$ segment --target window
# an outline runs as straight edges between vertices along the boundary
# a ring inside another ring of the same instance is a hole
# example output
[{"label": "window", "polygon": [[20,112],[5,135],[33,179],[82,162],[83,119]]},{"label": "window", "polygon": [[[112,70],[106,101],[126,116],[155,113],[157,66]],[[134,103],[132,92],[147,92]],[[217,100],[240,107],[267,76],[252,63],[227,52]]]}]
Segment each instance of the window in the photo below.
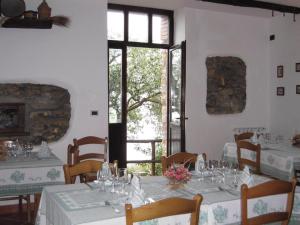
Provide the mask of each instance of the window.
[{"label": "window", "polygon": [[157,9],[149,8],[143,8],[131,6],[108,4],[107,24],[108,36],[108,41],[124,42],[122,43],[139,47],[148,47],[169,48],[173,43],[173,12],[168,10]]}]

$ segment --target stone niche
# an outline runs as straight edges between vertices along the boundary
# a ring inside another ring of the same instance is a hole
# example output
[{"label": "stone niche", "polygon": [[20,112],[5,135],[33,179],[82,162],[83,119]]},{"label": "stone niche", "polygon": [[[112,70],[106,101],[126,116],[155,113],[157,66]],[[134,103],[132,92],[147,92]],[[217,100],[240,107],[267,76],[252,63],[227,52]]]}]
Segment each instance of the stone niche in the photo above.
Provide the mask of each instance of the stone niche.
[{"label": "stone niche", "polygon": [[[5,104],[10,105],[24,105],[25,110],[22,110],[25,115],[18,115],[19,118],[23,117],[23,130],[19,130],[15,132],[10,129],[6,131],[4,126],[0,130],[0,139],[14,139],[18,138],[22,140],[30,141],[35,145],[40,144],[43,139],[49,142],[53,142],[58,140],[65,135],[69,127],[69,122],[71,114],[70,97],[68,90],[57,86],[40,84],[22,83],[2,83],[0,86],[0,102],[2,109],[2,114],[6,114],[3,112],[10,112],[9,116],[14,114],[12,110],[4,111]],[[9,117],[2,120],[5,121],[9,124]],[[12,122],[15,119],[11,118]],[[6,115],[2,116],[2,118]]]},{"label": "stone niche", "polygon": [[218,57],[207,57],[206,61],[207,73],[207,86],[206,109],[208,114],[228,114],[241,113],[245,109],[246,101],[246,66],[243,60],[237,57]]}]

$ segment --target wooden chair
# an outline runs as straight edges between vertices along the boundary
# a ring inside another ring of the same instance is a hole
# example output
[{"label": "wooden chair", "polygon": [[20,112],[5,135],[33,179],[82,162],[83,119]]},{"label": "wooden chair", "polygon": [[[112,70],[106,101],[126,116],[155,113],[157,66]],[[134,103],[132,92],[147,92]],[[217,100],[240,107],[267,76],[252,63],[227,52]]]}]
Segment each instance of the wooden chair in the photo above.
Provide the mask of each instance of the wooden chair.
[{"label": "wooden chair", "polygon": [[[284,221],[280,224],[284,225],[288,225],[289,219],[290,219],[293,207],[293,203],[296,183],[295,178],[290,182],[279,180],[275,180],[264,183],[250,188],[244,183],[241,187],[241,209],[242,225],[250,225],[267,224],[272,223],[278,221]],[[285,211],[279,212],[273,212],[265,214],[250,218],[248,218],[248,199],[251,199],[266,196],[282,194],[286,193],[288,194],[287,199],[287,203]]]},{"label": "wooden chair", "polygon": [[[197,160],[197,154],[184,152],[179,152],[181,153],[176,153],[167,157],[163,156],[161,157],[162,167],[162,173],[164,174],[168,168],[170,166],[174,163],[182,164],[185,163],[190,163],[195,164],[195,163]],[[204,160],[206,160],[206,154],[202,152]]]},{"label": "wooden chair", "polygon": [[[107,138],[101,138],[93,136],[88,136],[78,139],[73,139],[73,145],[70,144],[68,147],[68,152],[67,161],[69,165],[73,165],[79,162],[90,159],[102,161],[106,160],[107,148]],[[81,154],[80,147],[81,146],[85,146],[87,145],[99,145],[103,146],[103,153],[100,153],[100,151],[96,153],[89,153]],[[82,174],[80,177],[81,182],[96,180],[96,174],[94,173],[89,173],[87,174]]]},{"label": "wooden chair", "polygon": [[[74,138],[73,141],[73,145],[70,144],[68,147],[68,153],[67,160],[69,165],[72,165],[81,161],[89,159],[95,159],[103,161],[106,159],[107,149],[107,137],[103,138],[92,136],[88,136],[78,139]],[[103,153],[90,153],[80,154],[80,146],[84,146],[85,145],[102,145],[103,147]]]},{"label": "wooden chair", "polygon": [[[97,173],[97,172],[102,166],[103,162],[95,160],[86,160],[73,165],[70,165],[66,164],[63,166],[65,178],[65,183],[67,184],[71,184],[75,183],[76,177],[82,175],[82,174],[93,173]],[[86,181],[85,179],[84,182]]]},{"label": "wooden chair", "polygon": [[294,171],[294,175],[296,179],[297,183],[296,184],[298,187],[300,184],[300,169],[295,169]]},{"label": "wooden chair", "polygon": [[[21,200],[25,200],[26,202],[27,222],[31,222],[31,208],[30,195],[17,195],[19,196],[14,196],[0,197],[0,201],[7,201],[14,200],[18,200],[19,206],[19,211],[22,211],[23,207],[23,201]],[[0,140],[0,151],[2,152],[6,151],[6,146],[10,141]],[[4,156],[3,160],[5,160],[7,153],[7,151],[6,153],[2,155]]]},{"label": "wooden chair", "polygon": [[238,140],[243,140],[250,139],[253,135],[255,133],[251,132],[244,132],[246,133],[236,134],[234,136],[235,142],[240,141]]},{"label": "wooden chair", "polygon": [[203,198],[200,194],[196,194],[192,200],[188,199],[180,198],[177,197],[164,199],[153,203],[144,205],[140,207],[133,209],[131,204],[125,204],[126,218],[126,225],[133,225],[134,222],[149,220],[156,218],[164,217],[169,216],[181,214],[191,213],[190,225],[198,225],[199,223],[200,206]]},{"label": "wooden chair", "polygon": [[[245,165],[248,165],[254,173],[258,174],[262,173],[260,171],[260,156],[261,148],[260,144],[256,145],[246,141],[237,141],[237,156],[239,167],[240,170],[244,169]],[[246,150],[254,152],[256,156],[254,161],[250,160],[251,159],[242,158],[242,150],[240,149],[246,149]]]}]

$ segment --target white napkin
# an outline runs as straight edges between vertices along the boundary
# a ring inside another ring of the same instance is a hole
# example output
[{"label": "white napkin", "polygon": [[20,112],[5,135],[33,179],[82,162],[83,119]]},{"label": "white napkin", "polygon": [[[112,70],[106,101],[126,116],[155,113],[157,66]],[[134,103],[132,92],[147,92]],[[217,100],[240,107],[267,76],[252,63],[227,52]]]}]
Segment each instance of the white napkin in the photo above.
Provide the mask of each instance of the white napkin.
[{"label": "white napkin", "polygon": [[249,188],[250,187],[254,185],[254,181],[252,176],[251,175],[250,170],[248,166],[245,166],[244,169],[241,174],[239,178],[239,186],[241,186],[243,184],[247,184]]},{"label": "white napkin", "polygon": [[258,142],[257,135],[257,134],[258,133],[254,132],[252,137],[251,138],[251,142],[255,144]]},{"label": "white napkin", "polygon": [[134,175],[131,181],[132,190],[129,197],[131,204],[135,207],[139,206],[143,204],[144,204],[145,194],[144,190],[141,187],[140,177]]},{"label": "white napkin", "polygon": [[47,143],[48,142],[42,141],[41,147],[38,152],[37,154],[39,158],[49,158],[51,154],[51,151]]},{"label": "white napkin", "polygon": [[131,186],[134,188],[132,189],[141,190],[141,188],[140,177],[134,175],[131,181]]},{"label": "white napkin", "polygon": [[202,165],[203,167],[204,163],[204,159],[202,154],[200,154],[197,156],[197,160],[195,166],[195,171],[198,173],[200,173],[200,169]]}]

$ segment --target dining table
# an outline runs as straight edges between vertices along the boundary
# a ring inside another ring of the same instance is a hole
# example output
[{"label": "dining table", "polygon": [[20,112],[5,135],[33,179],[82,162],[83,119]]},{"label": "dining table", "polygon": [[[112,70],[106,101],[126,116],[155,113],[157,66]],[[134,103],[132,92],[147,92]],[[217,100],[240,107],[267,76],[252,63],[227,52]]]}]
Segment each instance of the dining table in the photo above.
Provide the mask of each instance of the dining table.
[{"label": "dining table", "polygon": [[49,185],[53,185],[64,184],[64,180],[63,163],[56,155],[52,153],[46,157],[40,157],[39,152],[32,152],[29,154],[21,154],[17,156],[13,157],[13,156],[7,158],[6,160],[0,161],[0,197],[22,195],[30,195],[38,193],[41,193],[44,187]]},{"label": "dining table", "polygon": [[[262,174],[268,175],[275,178],[288,181],[292,179],[295,175],[295,170],[300,170],[300,148],[293,146],[291,143],[284,142],[280,143],[267,143],[269,144],[263,143],[261,144],[260,163],[260,169]],[[224,145],[223,150],[223,160],[224,160],[230,163],[237,163],[237,144],[233,142],[229,142]],[[255,153],[246,150],[241,152],[243,158],[255,160]]]},{"label": "dining table", "polygon": [[[140,202],[134,201],[135,197],[132,190],[137,188],[131,184],[126,184],[125,193],[115,192],[111,192],[109,188],[100,187],[99,184],[94,182],[85,184],[81,183],[45,187],[43,190],[36,220],[36,225],[114,225],[126,225],[126,220],[124,204],[130,202],[136,207],[170,197],[179,197],[191,199],[195,194],[201,194],[203,198],[200,210],[199,220],[201,225],[229,224],[241,224],[241,199],[240,188],[232,181],[236,180],[240,172],[235,173],[229,170],[217,175],[211,176],[204,176],[194,172],[191,179],[185,184],[177,188],[170,187],[167,177],[157,176],[146,176],[140,178],[140,186],[143,198]],[[249,201],[249,213],[251,217],[269,212],[280,211],[285,205],[287,194],[257,198]],[[182,225],[189,224],[190,214],[185,214],[155,219],[138,223],[141,225],[164,225],[171,224]],[[293,212],[290,224],[300,224],[300,189],[297,188],[294,200],[294,205]],[[251,175],[254,183],[251,185],[257,185],[272,179],[271,178],[257,175]],[[118,191],[118,185],[113,189]]]}]

